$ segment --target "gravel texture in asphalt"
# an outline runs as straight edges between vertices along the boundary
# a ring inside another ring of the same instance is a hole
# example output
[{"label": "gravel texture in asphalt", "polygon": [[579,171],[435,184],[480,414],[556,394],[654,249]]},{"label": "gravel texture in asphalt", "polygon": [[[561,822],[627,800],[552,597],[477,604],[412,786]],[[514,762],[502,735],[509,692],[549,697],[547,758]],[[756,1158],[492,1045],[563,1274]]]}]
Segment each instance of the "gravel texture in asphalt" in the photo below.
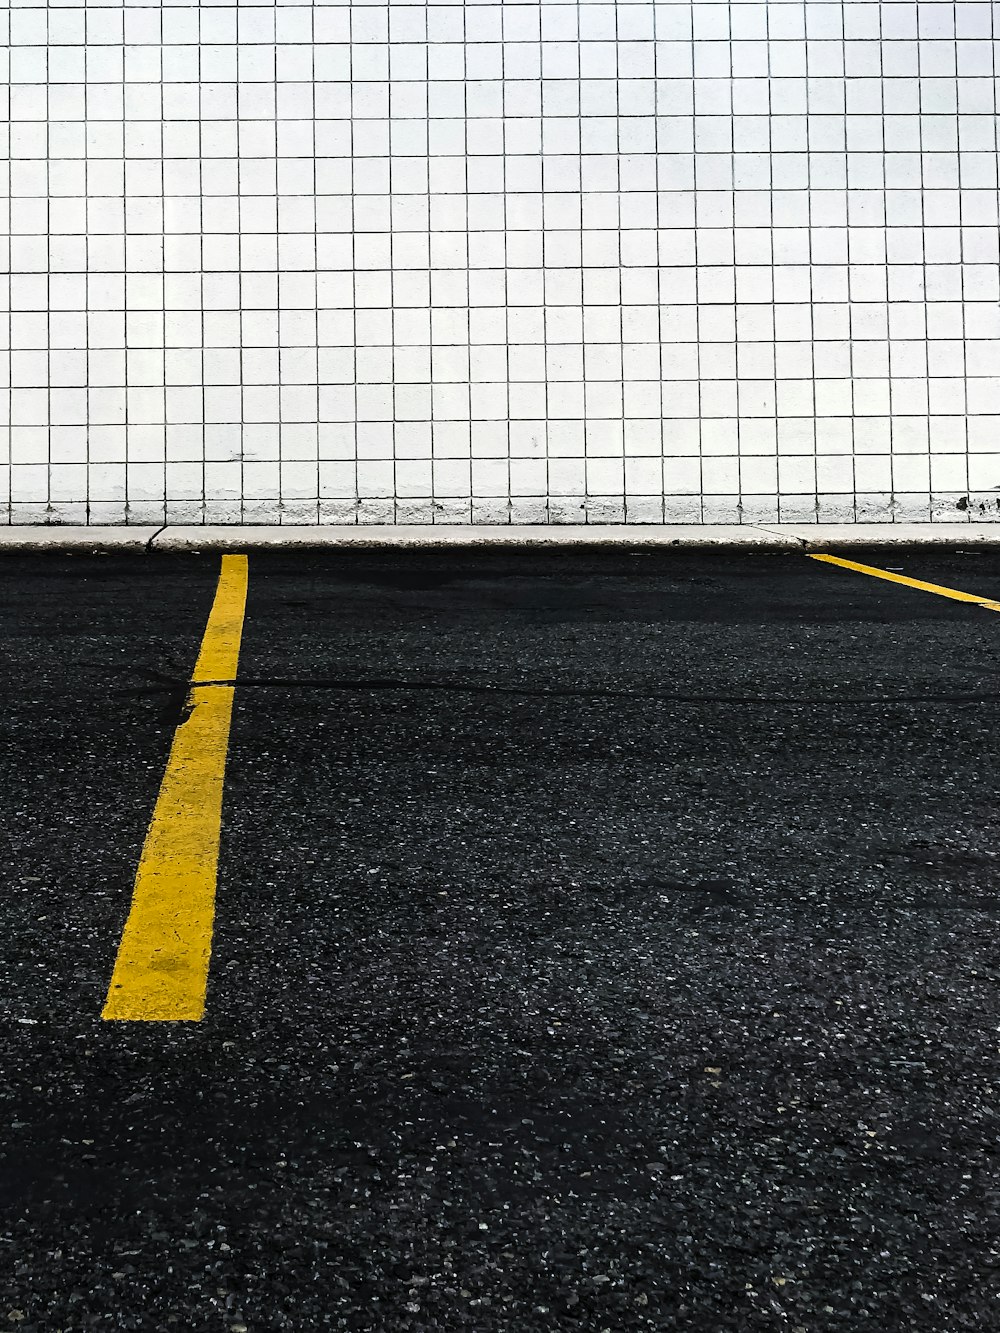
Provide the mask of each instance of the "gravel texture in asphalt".
[{"label": "gravel texture in asphalt", "polygon": [[[0,1326],[35,1333],[92,1329],[509,1333],[993,1331],[1000,1327],[998,821],[998,615],[788,554],[477,552],[254,554],[230,750],[208,1010],[201,1024],[114,1024],[99,1020],[144,835],[215,587],[217,555],[4,556],[0,565],[0,834],[4,845],[0,1118]],[[1000,552],[860,552],[852,558],[988,597],[1000,595]]]}]

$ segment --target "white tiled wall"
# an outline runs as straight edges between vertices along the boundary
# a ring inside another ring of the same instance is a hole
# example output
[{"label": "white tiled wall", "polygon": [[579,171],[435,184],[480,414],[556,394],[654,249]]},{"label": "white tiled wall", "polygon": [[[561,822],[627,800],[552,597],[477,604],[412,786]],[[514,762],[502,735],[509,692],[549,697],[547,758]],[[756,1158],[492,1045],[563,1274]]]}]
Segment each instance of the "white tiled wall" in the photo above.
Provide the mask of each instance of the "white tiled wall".
[{"label": "white tiled wall", "polygon": [[1000,517],[1000,323],[997,104],[1000,3],[798,0],[329,4],[13,3],[0,16],[9,33],[10,146],[0,145],[4,183],[3,370],[0,514],[16,522],[487,522],[872,520]]}]

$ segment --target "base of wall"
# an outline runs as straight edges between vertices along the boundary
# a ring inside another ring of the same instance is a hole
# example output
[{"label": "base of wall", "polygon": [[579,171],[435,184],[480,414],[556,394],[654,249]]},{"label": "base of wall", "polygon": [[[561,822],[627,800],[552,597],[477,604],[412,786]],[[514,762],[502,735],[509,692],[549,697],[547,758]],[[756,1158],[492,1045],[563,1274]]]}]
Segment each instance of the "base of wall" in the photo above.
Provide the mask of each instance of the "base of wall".
[{"label": "base of wall", "polygon": [[878,546],[939,546],[1000,545],[1000,523],[788,524],[769,527],[745,525],[642,525],[532,526],[426,525],[289,527],[215,526],[17,526],[0,528],[0,552],[35,551],[102,552],[360,548],[431,548],[508,547],[529,549],[579,547],[698,549],[823,550]]},{"label": "base of wall", "polygon": [[182,500],[157,498],[77,501],[4,499],[0,491],[0,527],[21,525],[174,527],[181,526],[354,527],[415,526],[454,527],[552,527],[733,525],[771,528],[798,525],[966,523],[1000,522],[1000,491],[961,491],[878,492],[743,495],[633,496],[542,496],[444,499],[414,498],[317,499],[313,498],[256,500],[238,497]]}]

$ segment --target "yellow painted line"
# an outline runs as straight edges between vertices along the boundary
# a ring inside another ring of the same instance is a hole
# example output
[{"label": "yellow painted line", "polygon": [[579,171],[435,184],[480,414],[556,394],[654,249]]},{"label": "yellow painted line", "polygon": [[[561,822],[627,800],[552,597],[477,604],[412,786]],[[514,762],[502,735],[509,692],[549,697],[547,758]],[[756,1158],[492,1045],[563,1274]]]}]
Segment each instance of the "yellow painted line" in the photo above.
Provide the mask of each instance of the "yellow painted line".
[{"label": "yellow painted line", "polygon": [[977,595],[914,579],[892,572],[865,565],[827,554],[810,554],[810,558],[831,564],[891,582],[903,585],[958,601],[974,604],[984,609],[992,611],[1000,611],[1000,601],[990,600]]},{"label": "yellow painted line", "polygon": [[178,725],[137,871],[130,912],[125,925],[102,1017],[111,1020],[154,1021],[197,1021],[203,1016],[212,938],[224,779],[234,693],[233,684],[199,684],[199,682],[235,682],[247,594],[248,564],[246,555],[224,555],[216,594],[193,675],[186,716]]}]

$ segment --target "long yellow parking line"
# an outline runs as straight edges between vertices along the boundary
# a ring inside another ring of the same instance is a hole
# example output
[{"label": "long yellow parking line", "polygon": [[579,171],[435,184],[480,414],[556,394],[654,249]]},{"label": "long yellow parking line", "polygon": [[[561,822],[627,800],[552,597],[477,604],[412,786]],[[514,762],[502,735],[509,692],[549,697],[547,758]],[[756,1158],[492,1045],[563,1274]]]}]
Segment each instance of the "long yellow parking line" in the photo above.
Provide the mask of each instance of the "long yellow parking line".
[{"label": "long yellow parking line", "polygon": [[896,573],[865,565],[827,554],[810,554],[810,558],[835,565],[871,576],[955,600],[974,604],[989,611],[1000,611],[1000,601],[990,600],[981,596],[910,578]]},{"label": "long yellow parking line", "polygon": [[249,566],[245,555],[224,555],[213,605],[192,679],[187,715],[178,725],[136,875],[130,912],[124,929],[102,1017],[106,1019],[142,1021],[197,1021],[203,1016],[212,938],[224,778],[234,693],[232,684],[199,685],[199,681],[235,681],[244,619]]}]

